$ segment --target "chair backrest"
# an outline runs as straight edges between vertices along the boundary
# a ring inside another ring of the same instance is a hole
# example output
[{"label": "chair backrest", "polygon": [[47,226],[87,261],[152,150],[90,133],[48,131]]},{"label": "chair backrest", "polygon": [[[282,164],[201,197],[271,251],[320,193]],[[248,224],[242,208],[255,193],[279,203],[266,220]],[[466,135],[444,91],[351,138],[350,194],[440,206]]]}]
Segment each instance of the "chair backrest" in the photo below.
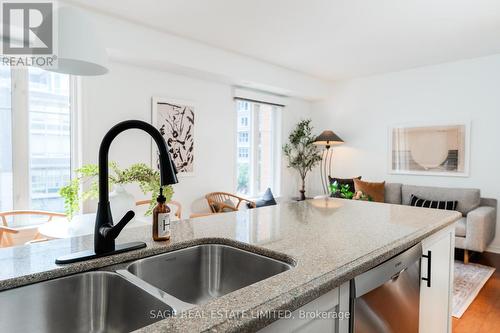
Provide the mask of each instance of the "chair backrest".
[{"label": "chair backrest", "polygon": [[[166,203],[169,206],[174,206],[175,208],[175,210],[174,215],[179,219],[181,219],[182,213],[182,205],[177,201],[172,200]],[[145,205],[149,205],[151,204],[151,200],[141,200],[136,202],[136,206]]]},{"label": "chair backrest", "polygon": [[0,212],[0,216],[2,221],[3,226],[9,227],[8,226],[7,218],[10,216],[29,215],[35,215],[44,216],[48,217],[47,222],[49,222],[55,217],[59,217],[63,218],[67,216],[66,215],[62,213],[34,210],[15,210],[11,211],[6,211]]},{"label": "chair backrest", "polygon": [[[256,208],[255,202],[233,194],[225,192],[211,192],[213,193],[208,193],[205,197],[210,208],[213,213],[217,213],[227,211],[237,211],[239,208],[242,202],[248,203],[252,208]],[[228,201],[232,202],[234,205],[229,205]]]},{"label": "chair backrest", "polygon": [[[8,217],[28,215],[45,216],[48,220],[45,222],[50,222],[55,217],[66,218],[66,215],[62,213],[53,212],[37,210],[15,210],[11,211],[6,211],[0,212],[0,219],[1,217],[3,227],[4,227],[2,232],[0,232],[0,247],[14,246],[14,241],[11,235],[15,233],[19,233],[21,231],[25,233],[29,233],[29,229],[24,229],[20,230],[9,228],[8,221]],[[36,232],[33,240],[37,240],[39,236],[38,232]],[[10,231],[10,232],[5,229],[15,230],[15,232]]]}]

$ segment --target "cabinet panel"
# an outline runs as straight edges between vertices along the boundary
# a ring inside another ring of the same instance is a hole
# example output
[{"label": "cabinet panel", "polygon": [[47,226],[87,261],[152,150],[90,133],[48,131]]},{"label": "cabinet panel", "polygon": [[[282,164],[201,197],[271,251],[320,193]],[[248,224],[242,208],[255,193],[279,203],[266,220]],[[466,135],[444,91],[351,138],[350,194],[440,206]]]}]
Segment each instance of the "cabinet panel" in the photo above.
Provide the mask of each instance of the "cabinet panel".
[{"label": "cabinet panel", "polygon": [[449,228],[444,231],[430,237],[423,241],[423,255],[430,253],[430,274],[428,270],[429,258],[422,258],[422,271],[421,276],[424,278],[430,277],[430,285],[429,287],[427,281],[421,280],[420,319],[420,333],[442,333],[451,331],[451,293],[453,280],[454,234],[454,230]]}]

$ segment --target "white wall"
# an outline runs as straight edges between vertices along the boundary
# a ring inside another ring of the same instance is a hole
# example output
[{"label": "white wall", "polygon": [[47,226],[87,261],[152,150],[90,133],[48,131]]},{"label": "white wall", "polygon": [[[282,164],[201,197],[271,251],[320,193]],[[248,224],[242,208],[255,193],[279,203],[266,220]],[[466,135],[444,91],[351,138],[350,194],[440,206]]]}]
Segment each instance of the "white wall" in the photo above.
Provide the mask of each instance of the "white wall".
[{"label": "white wall", "polygon": [[[181,178],[175,188],[174,198],[182,203],[186,218],[191,212],[200,212],[208,209],[203,196],[210,191],[222,191],[235,192],[235,145],[236,133],[235,106],[233,100],[233,89],[231,85],[212,82],[169,73],[164,71],[148,69],[124,64],[112,63],[109,74],[99,77],[89,77],[82,80],[83,109],[82,113],[82,163],[97,163],[98,148],[104,134],[117,122],[128,119],[138,119],[151,122],[151,96],[161,96],[193,101],[197,104],[195,132],[195,176]],[[110,159],[124,166],[139,162],[150,163],[150,140],[147,134],[137,131],[127,131],[118,136],[111,148]],[[287,102],[282,118],[282,135],[285,139],[291,127],[301,118],[310,112],[310,103],[297,99],[290,98]],[[282,195],[287,196],[295,195],[297,180],[296,175],[285,169],[284,176],[288,180],[282,182]],[[144,197],[135,185],[129,188],[138,199]],[[86,206],[86,210],[94,210],[96,206],[92,203]]]},{"label": "white wall", "polygon": [[[500,55],[464,61],[351,80],[335,84],[329,99],[314,105],[313,111],[315,122],[332,129],[344,139],[345,145],[335,148],[334,174],[343,177],[363,176],[365,180],[396,182],[422,185],[460,187],[472,187],[481,189],[482,196],[500,199],[500,157],[498,145],[500,141]],[[455,177],[392,175],[388,173],[388,129],[390,125],[412,122],[434,121],[454,122],[464,120],[471,120],[471,151],[470,176],[465,178]],[[497,223],[497,236],[491,248],[500,252],[500,217]]]}]

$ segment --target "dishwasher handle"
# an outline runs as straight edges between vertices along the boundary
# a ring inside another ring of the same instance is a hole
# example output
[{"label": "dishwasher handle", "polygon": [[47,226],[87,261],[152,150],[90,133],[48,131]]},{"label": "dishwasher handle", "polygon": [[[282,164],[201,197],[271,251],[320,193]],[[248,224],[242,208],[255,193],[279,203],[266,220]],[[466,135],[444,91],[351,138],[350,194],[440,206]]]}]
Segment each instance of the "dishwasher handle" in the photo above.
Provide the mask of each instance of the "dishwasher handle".
[{"label": "dishwasher handle", "polygon": [[427,259],[427,276],[426,278],[422,277],[422,280],[427,282],[427,287],[430,288],[431,286],[431,279],[432,273],[431,275],[432,259],[432,251],[428,250],[430,251],[427,251],[427,255],[423,255],[421,256]]}]

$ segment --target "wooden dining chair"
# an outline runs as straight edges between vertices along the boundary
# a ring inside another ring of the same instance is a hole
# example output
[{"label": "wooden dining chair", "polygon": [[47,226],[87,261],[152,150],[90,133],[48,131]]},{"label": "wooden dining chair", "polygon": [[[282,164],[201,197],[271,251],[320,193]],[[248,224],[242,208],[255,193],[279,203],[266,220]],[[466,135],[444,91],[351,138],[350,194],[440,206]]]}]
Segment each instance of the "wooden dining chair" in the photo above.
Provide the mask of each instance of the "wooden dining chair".
[{"label": "wooden dining chair", "polygon": [[18,233],[20,232],[16,229],[11,228],[4,226],[0,226],[0,247],[8,247],[13,246],[13,242],[11,236],[9,235]]},{"label": "wooden dining chair", "polygon": [[[172,200],[166,203],[168,204],[166,205],[175,207],[175,210],[174,214],[179,220],[181,219],[182,211],[182,206],[179,202]],[[141,200],[136,202],[136,206],[145,205],[149,205],[151,204],[151,200]]]},{"label": "wooden dining chair", "polygon": [[211,192],[213,193],[208,193],[205,197],[212,212],[213,213],[217,213],[233,211],[237,211],[242,203],[247,204],[252,208],[255,208],[256,206],[255,202],[239,196],[230,193],[224,192]]},{"label": "wooden dining chair", "polygon": [[37,210],[15,210],[11,211],[6,211],[0,212],[0,216],[2,223],[3,227],[11,230],[15,230],[17,232],[7,232],[5,229],[0,238],[0,247],[4,247],[16,245],[12,238],[11,234],[28,233],[32,233],[35,231],[34,235],[31,240],[26,243],[28,244],[34,241],[44,241],[49,239],[47,238],[42,238],[38,231],[37,232],[38,227],[17,228],[13,228],[9,227],[8,222],[9,217],[32,215],[37,216],[42,216],[47,219],[45,223],[52,221],[54,217],[62,218],[66,218],[66,215],[62,213],[53,212]]}]

